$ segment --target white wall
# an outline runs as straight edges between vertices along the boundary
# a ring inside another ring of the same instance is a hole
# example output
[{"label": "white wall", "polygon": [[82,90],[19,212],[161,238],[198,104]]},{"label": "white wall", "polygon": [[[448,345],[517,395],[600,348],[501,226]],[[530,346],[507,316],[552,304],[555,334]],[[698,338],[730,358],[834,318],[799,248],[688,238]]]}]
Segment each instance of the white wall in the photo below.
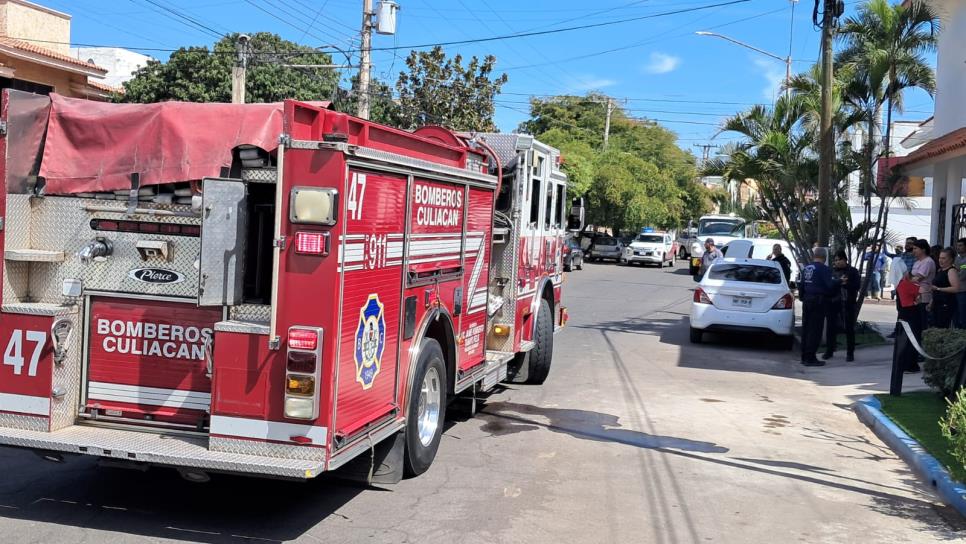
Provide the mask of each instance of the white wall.
[{"label": "white wall", "polygon": [[87,47],[71,48],[71,55],[76,58],[85,62],[92,59],[97,66],[107,69],[108,72],[104,79],[97,82],[114,87],[120,87],[122,83],[131,79],[133,74],[138,68],[146,65],[148,60],[153,58],[127,49],[107,47],[103,48]]},{"label": "white wall", "polygon": [[942,30],[938,37],[937,74],[937,89],[935,101],[935,136],[940,136],[966,126],[966,108],[963,104],[963,96],[966,91],[966,53],[966,0],[931,0],[930,4],[936,8],[942,18]]}]

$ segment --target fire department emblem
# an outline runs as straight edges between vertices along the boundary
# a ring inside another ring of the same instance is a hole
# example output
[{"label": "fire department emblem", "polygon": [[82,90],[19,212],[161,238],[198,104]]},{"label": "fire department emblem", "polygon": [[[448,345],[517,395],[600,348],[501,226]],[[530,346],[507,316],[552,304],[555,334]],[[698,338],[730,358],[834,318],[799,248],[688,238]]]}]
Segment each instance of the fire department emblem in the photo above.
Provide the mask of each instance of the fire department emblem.
[{"label": "fire department emblem", "polygon": [[377,294],[371,294],[360,311],[360,318],[355,337],[355,346],[356,380],[361,384],[363,389],[371,388],[380,370],[382,358],[385,347],[385,338],[386,328],[384,312],[384,307]]}]

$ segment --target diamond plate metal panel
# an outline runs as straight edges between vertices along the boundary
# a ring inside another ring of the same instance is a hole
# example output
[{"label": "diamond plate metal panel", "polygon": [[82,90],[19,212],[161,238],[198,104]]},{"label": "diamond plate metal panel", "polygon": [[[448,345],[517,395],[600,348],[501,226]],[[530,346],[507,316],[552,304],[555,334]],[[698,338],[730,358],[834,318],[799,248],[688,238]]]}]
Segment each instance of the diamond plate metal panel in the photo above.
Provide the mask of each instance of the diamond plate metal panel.
[{"label": "diamond plate metal panel", "polygon": [[[503,165],[507,165],[518,153],[517,147],[522,135],[516,134],[490,133],[485,134],[478,134],[495,152]],[[532,141],[532,137],[526,136],[524,137]]]},{"label": "diamond plate metal panel", "polygon": [[77,312],[77,307],[42,303],[12,303],[10,304],[4,304],[2,308],[2,312],[31,315],[48,316],[70,316]]},{"label": "diamond plate metal panel", "polygon": [[241,179],[246,182],[261,183],[277,183],[278,172],[276,168],[253,168],[251,169],[242,169],[241,174]]},{"label": "diamond plate metal panel", "polygon": [[6,221],[4,226],[5,246],[5,250],[25,249],[29,248],[30,226],[30,196],[25,194],[8,194],[7,197]]},{"label": "diamond plate metal panel", "polygon": [[272,457],[215,451],[209,450],[209,438],[171,434],[163,434],[102,428],[85,425],[75,425],[51,433],[9,428],[0,430],[0,445],[58,451],[121,459],[131,461],[217,471],[244,473],[302,479],[313,478],[323,471],[324,465],[318,461]]},{"label": "diamond plate metal panel", "polygon": [[268,324],[271,317],[271,305],[249,304],[243,304],[230,307],[229,316],[231,320]]},{"label": "diamond plate metal panel", "polygon": [[231,321],[222,321],[215,323],[214,327],[215,331],[222,332],[229,332],[247,334],[255,334],[268,335],[270,331],[268,323],[258,323],[242,321],[229,320]]},{"label": "diamond plate metal panel", "polygon": [[[193,298],[197,296],[198,272],[194,265],[200,250],[200,238],[137,233],[99,232],[91,230],[89,224],[92,218],[122,219],[118,214],[85,211],[85,207],[92,204],[92,200],[66,197],[46,197],[35,204],[30,238],[31,248],[65,251],[67,257],[63,263],[31,264],[29,290],[31,300],[50,303],[59,303],[63,300],[61,289],[64,278],[81,278],[85,289],[102,291]],[[131,270],[147,267],[177,271],[182,277],[182,282],[170,284],[149,284],[131,278],[128,274]],[[113,255],[104,260],[84,265],[76,255],[87,244],[96,237],[104,237],[113,243]],[[135,245],[138,240],[166,241],[170,243],[170,262],[159,257],[142,260]],[[200,219],[188,217],[163,217],[164,222],[200,225]],[[190,207],[173,205],[157,207],[186,212]]]},{"label": "diamond plate metal panel", "polygon": [[209,446],[212,451],[267,457],[323,462],[325,458],[325,449],[320,447],[303,446],[248,440],[233,439],[214,436],[210,438]]},{"label": "diamond plate metal panel", "polygon": [[29,299],[29,295],[28,291],[30,263],[26,262],[10,261],[6,261],[3,276],[3,300],[15,304]]},{"label": "diamond plate metal panel", "polygon": [[204,212],[200,264],[201,287],[197,302],[202,306],[214,306],[233,305],[241,302],[243,282],[243,267],[245,255],[245,240],[247,233],[246,185],[236,180],[216,179],[206,179],[203,201]]},{"label": "diamond plate metal panel", "polygon": [[0,434],[3,434],[8,429],[42,432],[47,432],[49,425],[49,419],[42,417],[4,413],[0,413]]},{"label": "diamond plate metal panel", "polygon": [[67,347],[66,356],[62,363],[54,365],[53,380],[53,388],[63,390],[66,394],[59,398],[52,398],[50,429],[54,431],[69,427],[75,423],[80,402],[80,393],[82,389],[81,379],[83,326],[81,318],[80,306],[74,306],[72,315],[66,316],[73,322],[73,329]]}]

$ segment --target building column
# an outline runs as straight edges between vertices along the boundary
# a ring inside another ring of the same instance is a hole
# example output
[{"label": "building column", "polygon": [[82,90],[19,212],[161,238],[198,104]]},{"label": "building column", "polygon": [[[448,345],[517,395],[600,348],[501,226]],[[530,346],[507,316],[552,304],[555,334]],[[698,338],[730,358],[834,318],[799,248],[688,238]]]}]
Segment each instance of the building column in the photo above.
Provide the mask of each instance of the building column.
[{"label": "building column", "polygon": [[948,167],[946,181],[946,221],[945,240],[938,240],[933,244],[948,245],[955,245],[950,242],[959,238],[959,232],[954,230],[954,207],[961,203],[962,191],[963,166],[961,159],[955,159],[948,161]]},{"label": "building column", "polygon": [[947,197],[947,176],[948,164],[945,162],[941,162],[934,165],[933,170],[932,204],[930,226],[930,244],[934,240],[939,240],[940,225],[944,225],[947,218],[940,213],[940,202]]}]

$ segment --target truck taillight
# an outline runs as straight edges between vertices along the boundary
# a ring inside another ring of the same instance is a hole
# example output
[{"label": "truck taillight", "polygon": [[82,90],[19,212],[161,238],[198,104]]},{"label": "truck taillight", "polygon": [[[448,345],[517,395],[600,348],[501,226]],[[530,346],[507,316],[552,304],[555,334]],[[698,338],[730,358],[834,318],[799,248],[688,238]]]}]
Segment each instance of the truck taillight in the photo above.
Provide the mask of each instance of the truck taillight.
[{"label": "truck taillight", "polygon": [[318,334],[315,330],[309,329],[300,329],[294,328],[289,330],[288,343],[290,349],[308,351],[315,351],[318,344]]},{"label": "truck taillight", "polygon": [[298,326],[289,328],[287,341],[285,395],[284,402],[284,413],[286,418],[311,420],[319,417],[319,387],[321,372],[321,354],[323,342],[323,329],[316,327],[304,327]]},{"label": "truck taillight", "polygon": [[328,255],[329,249],[329,234],[324,232],[319,232],[301,231],[296,233],[295,247],[296,253],[301,254],[324,256]]},{"label": "truck taillight", "polygon": [[704,290],[700,287],[695,289],[693,297],[693,302],[701,304],[713,304],[710,298]]},{"label": "truck taillight", "polygon": [[794,304],[794,299],[790,293],[786,293],[775,303],[772,309],[791,309]]}]

